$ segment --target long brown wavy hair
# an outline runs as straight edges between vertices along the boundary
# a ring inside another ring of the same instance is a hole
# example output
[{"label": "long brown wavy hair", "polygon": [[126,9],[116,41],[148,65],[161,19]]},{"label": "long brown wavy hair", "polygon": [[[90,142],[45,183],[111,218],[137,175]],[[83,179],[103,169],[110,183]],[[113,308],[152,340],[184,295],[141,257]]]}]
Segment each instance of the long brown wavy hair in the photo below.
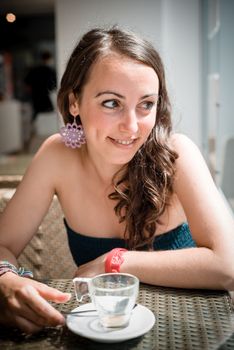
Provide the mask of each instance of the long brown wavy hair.
[{"label": "long brown wavy hair", "polygon": [[150,42],[139,37],[131,32],[114,27],[110,29],[95,28],[89,31],[82,37],[72,53],[61,81],[61,85],[58,94],[58,106],[65,123],[74,121],[69,112],[69,95],[72,91],[78,99],[82,99],[82,91],[89,78],[91,69],[99,59],[114,52],[142,63],[154,69],[159,79],[159,97],[157,105],[156,122],[147,140],[136,153],[130,162],[121,169],[113,178],[114,192],[109,195],[110,199],[117,201],[115,212],[121,222],[125,222],[125,236],[129,249],[152,249],[153,241],[159,219],[161,215],[169,204],[169,200],[173,190],[173,182],[175,174],[175,161],[178,156],[170,147],[168,142],[172,127],[171,118],[171,109],[166,87],[165,76],[163,64],[159,55]]}]

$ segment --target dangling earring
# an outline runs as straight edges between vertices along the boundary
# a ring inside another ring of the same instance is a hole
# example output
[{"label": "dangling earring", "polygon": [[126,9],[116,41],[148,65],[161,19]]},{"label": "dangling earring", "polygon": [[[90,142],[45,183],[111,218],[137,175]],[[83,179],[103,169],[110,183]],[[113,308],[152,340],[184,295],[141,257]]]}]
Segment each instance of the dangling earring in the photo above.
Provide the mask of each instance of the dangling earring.
[{"label": "dangling earring", "polygon": [[76,117],[74,117],[74,120],[72,124],[71,123],[67,123],[65,126],[60,129],[60,134],[62,137],[62,139],[66,146],[69,147],[73,148],[73,149],[81,147],[81,145],[86,143],[85,135],[84,132],[83,127],[80,123],[79,126],[76,122]]}]

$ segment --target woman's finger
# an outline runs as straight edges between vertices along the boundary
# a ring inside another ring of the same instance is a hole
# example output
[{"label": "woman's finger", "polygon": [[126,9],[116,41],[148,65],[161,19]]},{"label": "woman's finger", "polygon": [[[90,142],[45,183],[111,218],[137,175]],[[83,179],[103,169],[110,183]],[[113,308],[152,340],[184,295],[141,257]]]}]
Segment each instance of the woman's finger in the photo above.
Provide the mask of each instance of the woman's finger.
[{"label": "woman's finger", "polygon": [[2,324],[6,325],[4,326],[16,327],[20,329],[22,331],[26,333],[35,333],[39,331],[44,327],[39,325],[38,325],[31,321],[26,319],[22,316],[18,315],[14,313],[9,309],[2,312],[1,311],[0,319]]},{"label": "woman's finger", "polygon": [[47,325],[46,319],[40,315],[36,313],[24,302],[20,299],[12,298],[8,303],[11,317],[20,317],[32,322],[38,326],[42,327],[46,325]]},{"label": "woman's finger", "polygon": [[42,283],[34,281],[37,284],[35,285],[34,285],[36,289],[39,293],[44,299],[59,303],[67,302],[71,297],[71,293],[65,293],[58,290],[54,288],[48,286]]},{"label": "woman's finger", "polygon": [[45,321],[44,325],[46,325],[55,326],[60,324],[64,324],[64,317],[41,296],[38,291],[34,287],[30,285],[26,285],[25,287],[21,289],[16,293],[15,297],[20,300],[30,309],[32,313],[30,317],[35,323],[38,316],[40,320],[44,319]]},{"label": "woman's finger", "polygon": [[20,316],[16,316],[12,325],[16,326],[18,328],[22,331],[28,334],[31,334],[39,332],[43,327],[44,326],[38,326],[40,325],[36,324],[33,322],[32,321]]}]

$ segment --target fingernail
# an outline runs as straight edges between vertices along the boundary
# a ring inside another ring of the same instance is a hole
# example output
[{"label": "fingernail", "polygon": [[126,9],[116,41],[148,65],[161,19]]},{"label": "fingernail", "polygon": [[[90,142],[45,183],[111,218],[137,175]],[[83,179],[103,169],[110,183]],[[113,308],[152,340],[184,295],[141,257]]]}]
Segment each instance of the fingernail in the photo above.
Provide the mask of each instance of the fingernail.
[{"label": "fingernail", "polygon": [[61,318],[63,319],[60,319],[59,324],[60,325],[64,325],[65,323],[65,318]]},{"label": "fingernail", "polygon": [[67,298],[70,299],[72,295],[71,293],[64,293]]}]

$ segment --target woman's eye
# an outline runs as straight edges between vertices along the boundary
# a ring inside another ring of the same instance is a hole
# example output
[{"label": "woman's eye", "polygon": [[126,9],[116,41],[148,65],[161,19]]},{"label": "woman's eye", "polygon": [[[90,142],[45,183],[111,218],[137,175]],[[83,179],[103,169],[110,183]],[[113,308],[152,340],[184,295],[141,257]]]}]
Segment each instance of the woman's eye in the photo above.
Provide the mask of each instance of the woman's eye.
[{"label": "woman's eye", "polygon": [[146,101],[142,103],[141,106],[146,110],[150,110],[154,107],[155,103],[155,102],[150,101]]},{"label": "woman's eye", "polygon": [[105,100],[107,101],[103,101],[102,104],[103,106],[110,109],[114,109],[118,107],[119,105],[118,101],[114,100]]}]

